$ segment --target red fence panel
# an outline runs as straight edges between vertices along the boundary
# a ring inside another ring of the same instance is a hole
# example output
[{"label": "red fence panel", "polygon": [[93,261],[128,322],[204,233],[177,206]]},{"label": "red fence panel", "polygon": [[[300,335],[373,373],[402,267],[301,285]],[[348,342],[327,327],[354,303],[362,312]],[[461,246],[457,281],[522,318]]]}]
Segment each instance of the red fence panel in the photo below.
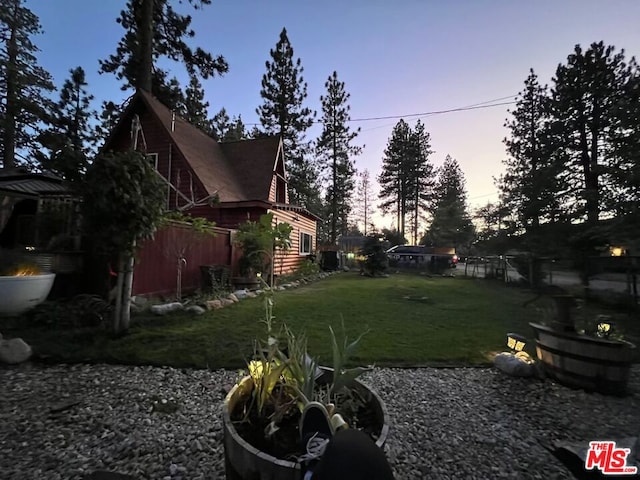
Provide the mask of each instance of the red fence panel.
[{"label": "red fence panel", "polygon": [[186,225],[176,223],[163,228],[156,233],[154,238],[145,242],[139,250],[134,271],[133,288],[133,295],[165,295],[174,294],[177,290],[177,274],[178,262],[181,255],[187,263],[183,263],[181,284],[183,292],[193,291],[201,286],[200,265],[223,265],[234,269],[237,255],[231,241],[232,230],[220,228],[213,228],[213,236],[196,232]]}]

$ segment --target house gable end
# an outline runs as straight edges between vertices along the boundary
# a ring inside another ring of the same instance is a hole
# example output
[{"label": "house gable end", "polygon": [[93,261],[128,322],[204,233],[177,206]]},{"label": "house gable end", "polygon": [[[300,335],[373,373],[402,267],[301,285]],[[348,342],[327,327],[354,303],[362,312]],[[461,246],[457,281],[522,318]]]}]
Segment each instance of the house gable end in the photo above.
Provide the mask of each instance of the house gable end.
[{"label": "house gable end", "polygon": [[[199,198],[205,197],[208,193],[200,178],[186,159],[179,146],[156,111],[145,100],[143,95],[136,94],[130,101],[100,152],[115,151],[126,151],[133,148],[145,155],[149,155],[149,160],[166,182],[167,196],[167,208],[172,209],[179,209],[195,202]],[[135,132],[135,123],[139,124],[139,130]]]}]

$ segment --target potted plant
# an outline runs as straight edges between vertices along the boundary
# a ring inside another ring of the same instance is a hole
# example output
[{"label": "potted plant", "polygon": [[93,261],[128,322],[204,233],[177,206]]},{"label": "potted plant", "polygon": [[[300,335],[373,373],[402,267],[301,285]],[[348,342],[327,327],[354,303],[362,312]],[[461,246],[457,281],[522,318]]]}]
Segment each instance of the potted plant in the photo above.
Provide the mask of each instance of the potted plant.
[{"label": "potted plant", "polygon": [[535,335],[537,356],[548,375],[569,386],[611,394],[622,395],[626,393],[630,370],[636,346],[632,343],[604,332],[611,332],[611,323],[599,316],[596,328],[576,329],[571,314],[572,308],[575,304],[575,299],[567,295],[558,295],[553,297],[554,305],[548,325],[537,323],[530,323]]},{"label": "potted plant", "polygon": [[307,352],[307,343],[304,335],[296,335],[285,326],[276,334],[273,323],[273,289],[263,280],[267,339],[255,344],[254,358],[248,363],[249,373],[237,382],[226,397],[223,406],[223,417],[226,478],[232,480],[252,478],[258,480],[300,479],[302,474],[299,459],[304,453],[300,446],[299,419],[306,403],[318,400],[325,405],[334,425],[358,428],[369,434],[380,448],[385,444],[389,428],[385,406],[375,392],[355,379],[369,368],[346,368],[346,360],[356,347],[363,335],[349,344],[345,335],[340,341],[330,328],[333,356],[333,368],[321,368]]},{"label": "potted plant", "polygon": [[21,257],[12,252],[2,251],[0,255],[0,315],[12,316],[21,314],[43,302],[50,293],[56,274],[44,272],[35,264],[21,261]]}]

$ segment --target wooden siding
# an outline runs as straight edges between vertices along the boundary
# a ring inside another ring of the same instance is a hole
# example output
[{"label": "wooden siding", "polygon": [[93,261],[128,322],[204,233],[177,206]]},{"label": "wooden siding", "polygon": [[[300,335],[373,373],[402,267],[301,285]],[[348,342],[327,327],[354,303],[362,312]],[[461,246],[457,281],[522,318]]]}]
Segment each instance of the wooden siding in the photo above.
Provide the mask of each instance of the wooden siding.
[{"label": "wooden siding", "polygon": [[183,292],[193,291],[201,286],[200,265],[222,265],[231,267],[233,261],[237,259],[237,252],[231,241],[232,231],[227,229],[213,228],[214,236],[198,234],[186,226],[179,224],[172,224],[157,232],[154,239],[146,241],[141,248],[138,254],[134,271],[133,295],[146,295],[157,294],[170,295],[176,293],[177,281],[177,261],[180,248],[184,248],[184,256],[186,263],[182,270],[182,288]]},{"label": "wooden siding", "polygon": [[276,202],[276,193],[277,179],[276,175],[273,175],[272,178],[270,186],[269,195],[269,201],[274,202]]},{"label": "wooden siding", "polygon": [[312,252],[316,251],[316,222],[313,220],[295,211],[283,210],[271,210],[274,216],[274,223],[289,223],[293,228],[291,235],[291,248],[286,252],[282,252],[276,253],[275,264],[275,275],[284,275],[295,271],[308,255],[301,255],[299,252],[300,244],[300,233],[306,233],[312,236]]}]

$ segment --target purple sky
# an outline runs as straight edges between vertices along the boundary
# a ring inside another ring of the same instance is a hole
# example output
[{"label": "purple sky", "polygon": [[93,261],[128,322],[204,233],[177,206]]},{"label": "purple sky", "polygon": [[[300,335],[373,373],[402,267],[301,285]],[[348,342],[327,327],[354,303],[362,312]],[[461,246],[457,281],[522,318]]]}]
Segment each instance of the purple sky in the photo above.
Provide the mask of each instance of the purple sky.
[{"label": "purple sky", "polygon": [[[266,62],[283,26],[287,28],[295,56],[301,58],[308,87],[308,106],[319,111],[325,81],[334,69],[351,94],[352,118],[405,115],[467,106],[518,94],[532,66],[545,84],[549,83],[558,63],[564,62],[576,43],[586,46],[600,40],[626,50],[628,57],[640,54],[640,0],[538,0],[534,1],[492,0],[443,1],[427,0],[330,0],[301,2],[294,0],[214,0],[212,5],[193,13],[196,35],[193,44],[225,56],[230,66],[229,74],[203,82],[212,115],[224,106],[231,115],[241,114],[246,124],[257,122],[255,109],[260,103],[260,84]],[[52,74],[58,87],[66,79],[68,70],[78,65],[87,70],[89,85],[97,100],[121,100],[126,97],[113,75],[97,75],[98,60],[114,52],[124,30],[114,21],[126,0],[27,0],[27,4],[40,18],[45,34],[34,39],[41,50],[40,63]],[[422,117],[431,135],[434,165],[440,165],[448,153],[462,164],[472,208],[498,198],[492,178],[502,172],[504,126],[508,105],[486,109]],[[368,169],[375,176],[379,175],[384,148],[396,119],[356,123],[363,130],[358,140],[367,146],[355,162],[358,169]],[[171,71],[186,84],[183,68],[173,64]],[[318,126],[308,133],[311,139],[319,133]],[[378,222],[380,226],[390,226],[391,219]]]}]

